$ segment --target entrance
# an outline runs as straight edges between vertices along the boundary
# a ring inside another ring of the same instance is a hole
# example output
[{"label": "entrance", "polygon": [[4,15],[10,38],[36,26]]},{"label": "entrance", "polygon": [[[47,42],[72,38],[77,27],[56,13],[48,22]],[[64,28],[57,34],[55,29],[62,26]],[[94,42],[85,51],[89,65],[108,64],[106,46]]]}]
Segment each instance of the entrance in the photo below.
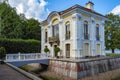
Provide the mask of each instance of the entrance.
[{"label": "entrance", "polygon": [[[57,56],[57,52],[56,54],[54,50],[54,55],[56,58]],[[56,45],[54,45],[54,49],[58,46]]]},{"label": "entrance", "polygon": [[97,55],[101,55],[101,49],[100,44],[97,44],[96,47],[96,51]]},{"label": "entrance", "polygon": [[70,58],[70,44],[66,44],[66,58]]},{"label": "entrance", "polygon": [[85,56],[89,56],[89,44],[88,43],[84,43],[83,48],[83,53],[84,51],[83,55]]}]

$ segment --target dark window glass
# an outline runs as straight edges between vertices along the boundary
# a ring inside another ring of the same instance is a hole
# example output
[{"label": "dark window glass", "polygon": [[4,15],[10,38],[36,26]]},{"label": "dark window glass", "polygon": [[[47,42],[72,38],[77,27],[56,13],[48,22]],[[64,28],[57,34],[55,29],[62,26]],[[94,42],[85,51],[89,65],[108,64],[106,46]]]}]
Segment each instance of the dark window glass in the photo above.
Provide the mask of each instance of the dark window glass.
[{"label": "dark window glass", "polygon": [[47,40],[48,34],[46,30],[45,35],[45,42],[47,42]]},{"label": "dark window glass", "polygon": [[59,28],[58,24],[54,25],[53,26],[53,37],[59,37]]},{"label": "dark window glass", "polygon": [[65,37],[66,35],[66,39],[70,39],[70,24],[67,24],[66,27],[66,34]]}]

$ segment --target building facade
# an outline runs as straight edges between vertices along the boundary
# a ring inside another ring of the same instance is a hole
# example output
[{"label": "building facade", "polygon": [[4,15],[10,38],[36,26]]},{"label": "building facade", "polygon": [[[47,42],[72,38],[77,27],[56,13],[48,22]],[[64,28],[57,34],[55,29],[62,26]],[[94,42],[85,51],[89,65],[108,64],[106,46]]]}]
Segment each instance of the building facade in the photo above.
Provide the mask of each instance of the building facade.
[{"label": "building facade", "polygon": [[104,29],[104,23],[106,19],[104,16],[94,11],[94,5],[92,2],[88,2],[87,4],[86,2],[86,7],[83,7],[79,5],[75,5],[65,10],[58,12],[55,11],[50,13],[47,18],[47,19],[43,21],[40,23],[41,29],[41,53],[45,53],[44,50],[47,46],[50,51],[50,55],[53,57],[57,56],[58,54],[55,53],[54,49],[56,46],[60,48],[60,53],[59,55],[64,57],[67,58],[78,58],[82,57],[89,56],[106,55],[105,54],[104,50],[105,52]]}]

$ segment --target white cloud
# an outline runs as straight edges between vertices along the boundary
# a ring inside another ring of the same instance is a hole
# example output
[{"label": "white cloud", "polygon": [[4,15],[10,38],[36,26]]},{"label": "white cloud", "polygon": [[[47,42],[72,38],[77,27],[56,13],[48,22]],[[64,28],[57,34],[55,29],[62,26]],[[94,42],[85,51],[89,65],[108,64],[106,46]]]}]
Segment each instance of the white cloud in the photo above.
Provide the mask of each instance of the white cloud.
[{"label": "white cloud", "polygon": [[117,6],[110,12],[116,15],[120,15],[120,5]]},{"label": "white cloud", "polygon": [[26,18],[34,18],[39,20],[40,21],[46,18],[50,11],[44,7],[49,3],[44,1],[46,0],[8,0],[8,1],[11,6],[16,8],[18,14],[23,13],[25,14]]}]

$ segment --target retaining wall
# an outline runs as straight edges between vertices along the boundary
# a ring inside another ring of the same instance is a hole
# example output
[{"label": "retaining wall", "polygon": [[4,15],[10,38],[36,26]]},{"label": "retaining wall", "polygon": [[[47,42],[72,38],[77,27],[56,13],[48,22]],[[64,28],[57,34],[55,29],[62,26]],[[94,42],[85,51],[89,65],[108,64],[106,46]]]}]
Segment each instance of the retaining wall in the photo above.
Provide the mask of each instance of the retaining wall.
[{"label": "retaining wall", "polygon": [[108,71],[115,69],[116,69],[120,68],[120,58],[103,58],[99,59],[89,60],[85,61],[87,60],[83,61],[71,61],[67,60],[69,61],[56,59],[51,59],[49,63],[49,70],[56,73],[57,74],[61,75],[62,76],[66,76],[70,79],[80,79],[84,77],[93,75]]}]

